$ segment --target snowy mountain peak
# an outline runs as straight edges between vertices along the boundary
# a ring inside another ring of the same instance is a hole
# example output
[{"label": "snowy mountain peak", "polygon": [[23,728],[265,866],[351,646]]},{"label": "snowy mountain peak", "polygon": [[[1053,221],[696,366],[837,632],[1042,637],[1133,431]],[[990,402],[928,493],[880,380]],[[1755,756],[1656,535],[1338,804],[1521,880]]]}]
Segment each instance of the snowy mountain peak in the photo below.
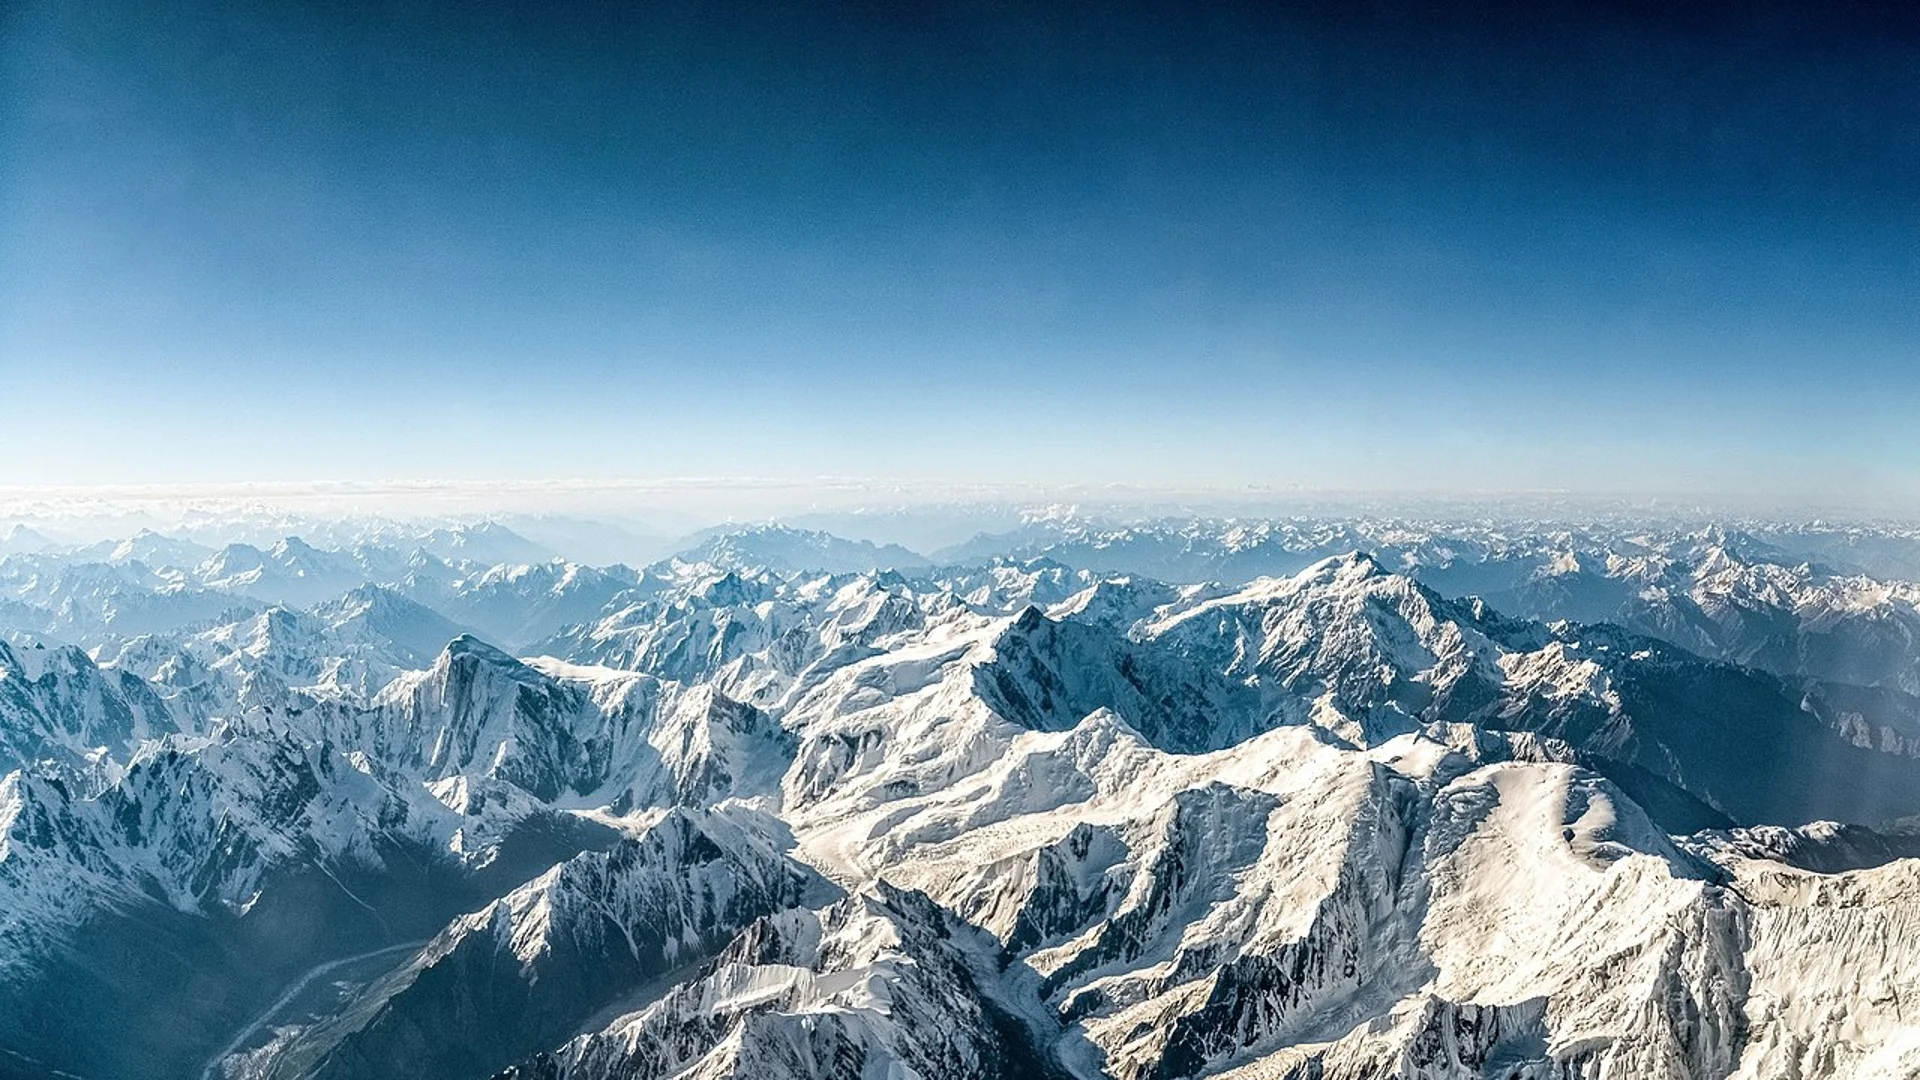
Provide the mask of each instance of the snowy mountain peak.
[{"label": "snowy mountain peak", "polygon": [[[427,525],[275,522],[183,569],[60,553],[0,559],[0,1062],[127,1079],[392,1080],[418,1075],[558,1080],[676,1080],[1344,1078],[1901,1077],[1916,1075],[1920,886],[1910,825],[1920,809],[1920,585],[1859,569],[1920,555],[1920,534],[1773,529],[1707,538],[1681,526],[1234,518],[1107,521],[1043,518],[952,565],[872,566],[873,550],[805,530],[755,529],[703,536],[713,559],[628,568],[424,553]],[[473,525],[433,541],[448,550],[511,539]]]},{"label": "snowy mountain peak", "polygon": [[515,657],[469,633],[461,633],[448,642],[434,668],[439,669],[468,660],[521,670],[524,666]]}]

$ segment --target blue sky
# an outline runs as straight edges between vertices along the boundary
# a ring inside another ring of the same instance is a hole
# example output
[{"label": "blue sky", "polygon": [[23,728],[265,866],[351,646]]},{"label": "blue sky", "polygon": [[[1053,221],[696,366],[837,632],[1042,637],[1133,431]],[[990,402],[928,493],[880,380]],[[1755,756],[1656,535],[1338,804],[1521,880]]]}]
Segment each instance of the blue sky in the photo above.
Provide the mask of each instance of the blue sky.
[{"label": "blue sky", "polygon": [[95,484],[378,477],[889,476],[957,480],[1438,491],[1540,489],[1920,497],[1920,29],[1897,7],[1820,14],[1791,6],[1515,5],[1447,15],[1400,4],[1302,5],[1283,15],[1219,6],[828,5],[714,15],[695,4],[554,6],[62,4],[24,0],[0,27],[0,372],[8,401],[0,441],[14,483]]}]

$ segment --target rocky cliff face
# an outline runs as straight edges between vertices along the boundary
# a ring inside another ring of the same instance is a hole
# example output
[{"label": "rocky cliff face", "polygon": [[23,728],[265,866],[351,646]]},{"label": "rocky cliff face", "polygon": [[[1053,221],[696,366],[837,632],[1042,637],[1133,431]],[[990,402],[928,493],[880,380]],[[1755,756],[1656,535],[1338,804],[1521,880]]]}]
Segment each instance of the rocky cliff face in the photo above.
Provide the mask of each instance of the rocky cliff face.
[{"label": "rocky cliff face", "polygon": [[248,1075],[361,1078],[485,1074],[565,1038],[590,1016],[653,982],[705,959],[756,919],[793,908],[809,895],[811,876],[727,821],[698,812],[674,809],[638,836],[605,851],[578,854],[477,912],[453,921],[399,968],[347,1005],[339,1019],[287,1044],[269,1047],[245,1059]]}]

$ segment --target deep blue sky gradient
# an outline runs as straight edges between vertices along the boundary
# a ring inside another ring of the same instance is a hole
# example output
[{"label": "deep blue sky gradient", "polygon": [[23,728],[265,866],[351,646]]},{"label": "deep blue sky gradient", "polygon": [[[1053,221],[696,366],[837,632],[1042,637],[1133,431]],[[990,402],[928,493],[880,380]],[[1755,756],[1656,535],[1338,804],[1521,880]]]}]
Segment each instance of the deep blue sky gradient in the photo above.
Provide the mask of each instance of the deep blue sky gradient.
[{"label": "deep blue sky gradient", "polygon": [[1899,5],[1510,5],[1323,4],[1272,10],[1216,5],[261,5],[21,0],[0,17],[0,447],[20,484],[442,476],[856,475],[1448,491],[1531,489],[1920,496],[1920,19]]}]

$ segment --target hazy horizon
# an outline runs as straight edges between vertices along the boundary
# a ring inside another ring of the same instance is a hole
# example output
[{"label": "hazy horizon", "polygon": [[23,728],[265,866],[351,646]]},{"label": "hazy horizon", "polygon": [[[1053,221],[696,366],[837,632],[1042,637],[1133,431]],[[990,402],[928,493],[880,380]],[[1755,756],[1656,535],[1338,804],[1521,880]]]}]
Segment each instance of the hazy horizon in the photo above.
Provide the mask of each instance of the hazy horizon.
[{"label": "hazy horizon", "polygon": [[689,538],[717,529],[774,524],[821,530],[853,540],[900,544],[920,554],[1047,519],[1113,523],[1196,520],[1399,520],[1435,523],[1503,522],[1517,526],[1641,521],[1651,525],[1920,526],[1920,515],[1896,507],[1679,494],[1600,494],[1557,491],[1455,493],[1260,489],[1154,489],[1124,486],[962,485],[828,478],[803,481],[733,478],[485,483],[418,481],[44,487],[0,486],[0,546],[16,527],[60,545],[123,539],[143,531],[221,542],[331,532],[379,523],[426,527],[492,522],[535,535],[561,556],[582,562],[644,561],[667,554]]}]

